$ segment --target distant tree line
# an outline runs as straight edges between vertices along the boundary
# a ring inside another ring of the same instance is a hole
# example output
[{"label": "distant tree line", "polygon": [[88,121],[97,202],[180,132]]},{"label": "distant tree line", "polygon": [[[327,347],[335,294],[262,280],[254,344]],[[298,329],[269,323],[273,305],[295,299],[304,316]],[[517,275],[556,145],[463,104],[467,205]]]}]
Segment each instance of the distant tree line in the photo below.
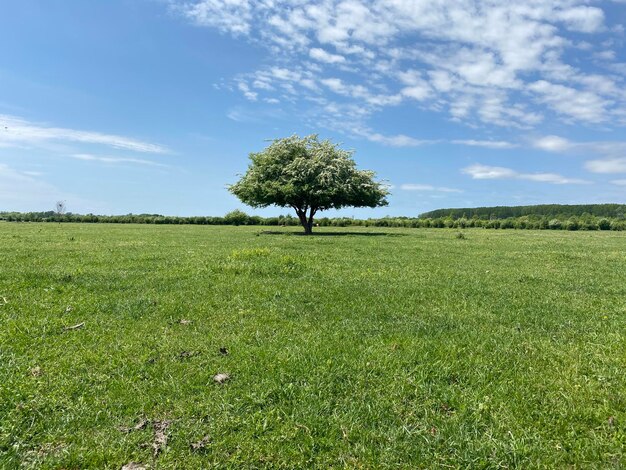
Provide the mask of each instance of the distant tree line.
[{"label": "distant tree line", "polygon": [[516,206],[503,206],[468,208],[439,209],[421,214],[420,218],[432,219],[437,218],[450,218],[454,220],[464,218],[476,218],[484,220],[515,218],[526,216],[543,216],[551,218],[557,218],[561,220],[572,217],[581,217],[589,215],[600,217],[623,219],[626,214],[626,205],[622,204],[598,204],[576,205],[548,204],[544,205]]},{"label": "distant tree line", "polygon": [[[428,217],[390,217],[363,219],[340,217],[331,218],[327,217],[316,219],[318,226],[343,227],[357,226],[370,227],[439,228],[465,229],[470,228],[505,229],[572,230],[610,230],[621,231],[626,230],[626,218],[622,212],[609,216],[594,214],[585,211],[579,215],[571,215],[567,212],[546,215],[532,214],[499,218],[495,216],[481,217],[477,214],[468,215],[466,211],[459,217],[454,217],[449,212],[446,216]],[[164,224],[223,225],[300,226],[300,220],[292,216],[264,217],[249,215],[242,211],[235,210],[221,217],[201,216],[181,217],[152,214],[103,215],[66,213],[61,215],[54,211],[21,213],[17,212],[0,212],[0,220],[12,222],[54,222]],[[596,206],[559,206],[563,207],[600,207],[604,206],[625,207],[616,205],[598,205]]]}]

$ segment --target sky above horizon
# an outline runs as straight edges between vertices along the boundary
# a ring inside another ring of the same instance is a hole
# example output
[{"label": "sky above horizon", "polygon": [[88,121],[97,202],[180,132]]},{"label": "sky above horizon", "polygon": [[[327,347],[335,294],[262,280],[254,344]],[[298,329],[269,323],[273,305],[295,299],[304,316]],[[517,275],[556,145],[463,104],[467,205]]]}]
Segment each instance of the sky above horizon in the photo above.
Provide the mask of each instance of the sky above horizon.
[{"label": "sky above horizon", "polygon": [[253,210],[243,205],[225,189],[248,167],[248,153],[262,150],[272,138],[316,133],[352,149],[359,168],[374,170],[391,188],[390,205],[375,209],[345,209],[337,214],[361,217],[392,215],[414,216],[435,208],[554,203],[626,203],[626,1],[530,0],[519,2],[476,0],[111,0],[106,2],[23,0],[3,4],[0,26],[0,211],[48,211],[63,199],[69,212],[106,214],[155,213],[170,215],[220,215],[237,208],[259,215],[288,214],[282,207]]}]

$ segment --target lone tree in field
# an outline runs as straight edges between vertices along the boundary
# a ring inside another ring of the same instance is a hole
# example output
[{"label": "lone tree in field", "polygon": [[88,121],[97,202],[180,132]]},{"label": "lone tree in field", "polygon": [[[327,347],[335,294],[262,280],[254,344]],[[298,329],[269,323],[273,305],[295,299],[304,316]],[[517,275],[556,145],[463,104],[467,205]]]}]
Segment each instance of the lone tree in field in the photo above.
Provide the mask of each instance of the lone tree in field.
[{"label": "lone tree in field", "polygon": [[344,150],[329,140],[319,140],[317,135],[312,135],[301,138],[295,135],[290,137],[275,140],[262,152],[250,154],[251,163],[247,171],[236,184],[230,186],[229,190],[244,203],[253,207],[266,207],[272,205],[294,209],[307,235],[312,233],[314,216],[319,211],[349,207],[374,207],[387,205],[388,190],[382,183],[374,181],[375,174],[371,171],[358,170],[352,156],[353,152]]}]

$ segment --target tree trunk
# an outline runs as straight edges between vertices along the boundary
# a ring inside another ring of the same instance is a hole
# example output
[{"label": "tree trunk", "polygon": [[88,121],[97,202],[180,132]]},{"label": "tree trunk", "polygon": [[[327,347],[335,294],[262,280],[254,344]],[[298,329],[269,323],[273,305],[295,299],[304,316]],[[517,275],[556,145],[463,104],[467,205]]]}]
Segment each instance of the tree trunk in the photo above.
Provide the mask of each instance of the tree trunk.
[{"label": "tree trunk", "polygon": [[[312,234],[313,220],[314,216],[316,212],[316,208],[312,207],[311,206],[309,216],[307,222],[307,226],[306,228],[305,226],[305,231],[308,234]],[[308,232],[306,231],[308,226]]]},{"label": "tree trunk", "polygon": [[313,217],[316,211],[314,208],[310,208],[310,212],[307,218],[307,208],[303,209],[295,208],[296,212],[300,221],[300,222],[304,229],[305,235],[311,235],[312,233],[313,221]]}]

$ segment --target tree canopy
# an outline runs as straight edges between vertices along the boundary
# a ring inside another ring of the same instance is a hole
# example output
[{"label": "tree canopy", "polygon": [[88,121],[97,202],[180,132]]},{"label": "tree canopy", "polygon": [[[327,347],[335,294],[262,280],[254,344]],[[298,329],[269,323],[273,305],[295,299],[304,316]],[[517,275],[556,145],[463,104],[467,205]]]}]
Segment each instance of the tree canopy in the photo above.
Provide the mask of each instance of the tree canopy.
[{"label": "tree canopy", "polygon": [[464,217],[470,218],[475,217],[483,219],[501,219],[513,217],[534,216],[564,217],[581,216],[587,214],[600,217],[610,217],[623,218],[626,213],[626,204],[595,204],[573,205],[551,204],[544,204],[542,205],[518,206],[500,206],[468,208],[460,208],[440,209],[420,214],[420,218],[432,218],[449,217],[453,219],[458,219]]},{"label": "tree canopy", "polygon": [[301,138],[295,135],[290,137],[274,140],[264,151],[249,154],[251,162],[247,171],[238,182],[229,187],[230,192],[237,196],[242,202],[253,207],[266,207],[272,205],[293,208],[298,216],[306,234],[311,234],[313,225],[313,218],[318,211],[348,207],[374,207],[387,205],[388,188],[383,184],[374,180],[376,174],[370,170],[358,170],[352,156],[354,152],[341,149],[339,145],[327,140],[320,140],[316,134]]}]

